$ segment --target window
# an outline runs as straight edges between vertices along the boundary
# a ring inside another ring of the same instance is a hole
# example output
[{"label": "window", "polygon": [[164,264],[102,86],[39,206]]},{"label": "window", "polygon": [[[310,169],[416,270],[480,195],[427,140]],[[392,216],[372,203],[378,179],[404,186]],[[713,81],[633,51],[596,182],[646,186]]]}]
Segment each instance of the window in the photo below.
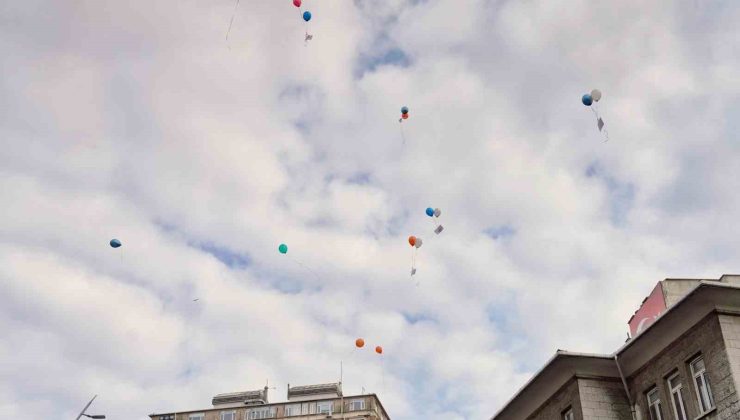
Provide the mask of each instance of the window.
[{"label": "window", "polygon": [[235,411],[222,411],[221,413],[220,420],[236,420],[236,416]]},{"label": "window", "polygon": [[317,405],[317,414],[332,414],[332,402],[330,401],[324,401],[322,402],[318,402]]},{"label": "window", "polygon": [[660,396],[657,388],[653,388],[653,389],[647,393],[648,406],[651,420],[663,420],[662,410]]},{"label": "window", "polygon": [[358,411],[365,410],[365,401],[364,399],[361,399],[357,400],[352,400],[349,405],[349,411]]},{"label": "window", "polygon": [[692,375],[700,409],[702,414],[707,412],[714,408],[714,403],[709,379],[706,372],[705,363],[702,356],[700,356],[693,360],[690,365]]},{"label": "window", "polygon": [[677,420],[687,420],[686,412],[682,392],[682,381],[677,371],[676,373],[670,376],[667,381],[672,403],[674,415]]},{"label": "window", "polygon": [[160,420],[174,420],[174,415],[162,415],[164,416],[160,416]]},{"label": "window", "polygon": [[259,408],[251,409],[248,413],[248,419],[251,420],[267,419],[272,418],[276,415],[273,407],[261,407]]},{"label": "window", "polygon": [[564,419],[562,420],[574,420],[574,414],[572,408],[568,408],[563,414],[562,418]]},{"label": "window", "polygon": [[205,418],[205,417],[204,413],[199,413],[195,414],[191,414],[189,415],[188,420],[204,420]]},{"label": "window", "polygon": [[[294,404],[290,405],[286,405],[285,408],[285,415],[288,416],[295,416],[300,415],[302,414],[301,409],[301,404]],[[306,407],[306,415],[308,410],[307,409],[307,404]]]}]

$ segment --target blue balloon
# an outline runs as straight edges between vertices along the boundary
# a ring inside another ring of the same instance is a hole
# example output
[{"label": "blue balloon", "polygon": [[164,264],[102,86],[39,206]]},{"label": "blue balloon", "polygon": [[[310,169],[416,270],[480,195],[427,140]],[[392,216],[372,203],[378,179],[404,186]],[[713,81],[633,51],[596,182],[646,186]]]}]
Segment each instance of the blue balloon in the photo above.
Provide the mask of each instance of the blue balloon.
[{"label": "blue balloon", "polygon": [[303,14],[303,18],[306,22],[310,21],[312,16],[310,12],[309,11],[305,11]]},{"label": "blue balloon", "polygon": [[116,239],[112,239],[110,242],[110,246],[114,248],[117,248],[122,246],[122,244],[120,240]]},{"label": "blue balloon", "polygon": [[401,109],[401,113],[403,114],[407,114],[409,111],[408,107],[404,106]]},{"label": "blue balloon", "polygon": [[430,207],[426,209],[426,212],[427,216],[432,217],[434,214],[434,209]]},{"label": "blue balloon", "polygon": [[585,94],[582,98],[582,103],[586,106],[591,106],[593,102],[593,99],[591,95],[589,94]]}]

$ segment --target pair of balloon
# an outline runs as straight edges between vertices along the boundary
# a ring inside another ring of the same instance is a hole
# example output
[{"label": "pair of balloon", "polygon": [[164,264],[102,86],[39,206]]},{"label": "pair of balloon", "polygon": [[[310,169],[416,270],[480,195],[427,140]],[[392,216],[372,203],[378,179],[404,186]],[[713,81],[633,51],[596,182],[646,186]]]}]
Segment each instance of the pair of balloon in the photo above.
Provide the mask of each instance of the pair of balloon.
[{"label": "pair of balloon", "polygon": [[418,249],[419,248],[422,246],[422,239],[414,236],[409,236],[408,241],[410,245]]},{"label": "pair of balloon", "polygon": [[426,215],[430,217],[437,217],[437,218],[441,215],[441,211],[438,207],[434,209],[430,207],[426,209]]},{"label": "pair of balloon", "polygon": [[582,103],[586,106],[591,106],[593,102],[597,102],[601,99],[602,95],[602,93],[597,89],[593,89],[590,94],[584,94],[582,98]]},{"label": "pair of balloon", "polygon": [[[363,348],[365,344],[365,343],[364,339],[360,338],[358,338],[355,342],[356,347],[359,348]],[[383,350],[381,346],[376,346],[375,350],[377,354],[382,354]]]},{"label": "pair of balloon", "polygon": [[[305,11],[303,14],[303,18],[306,22],[310,21],[312,16],[310,12],[309,11]],[[302,3],[302,1],[300,0],[293,0],[293,3],[295,7],[300,7]]]},{"label": "pair of balloon", "polygon": [[408,114],[409,110],[407,106],[403,106],[401,109],[402,119],[408,119],[409,115]]}]

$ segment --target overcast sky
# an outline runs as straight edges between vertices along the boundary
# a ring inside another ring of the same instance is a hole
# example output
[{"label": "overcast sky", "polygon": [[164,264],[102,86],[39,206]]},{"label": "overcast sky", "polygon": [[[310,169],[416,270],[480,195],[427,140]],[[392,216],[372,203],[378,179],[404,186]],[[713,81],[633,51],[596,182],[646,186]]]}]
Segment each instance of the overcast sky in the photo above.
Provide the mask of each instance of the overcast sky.
[{"label": "overcast sky", "polygon": [[[739,174],[740,148],[740,5],[737,1],[451,0],[304,0],[314,38],[304,46],[305,24],[290,0],[241,1],[228,42],[224,38],[234,7],[233,0],[0,0],[0,412],[11,418],[73,419],[93,394],[100,394],[90,412],[107,414],[109,419],[147,419],[147,414],[208,408],[214,394],[262,388],[269,379],[271,401],[284,401],[287,386],[338,381],[340,360],[344,360],[344,393],[376,392],[393,419],[484,419],[494,414],[557,349],[609,354],[625,341],[628,319],[657,281],[667,277],[713,277],[740,271]],[[593,114],[579,99],[595,87],[604,93],[598,106],[611,140],[605,144]],[[444,232],[436,236],[424,209],[440,207]],[[410,279],[412,234],[425,239],[417,254],[417,275]],[[402,137],[398,119],[403,104],[411,109]],[[356,337],[364,337],[366,348],[352,352]],[[277,253],[280,242],[290,246],[287,256]],[[122,240],[122,248],[109,248],[111,238]],[[383,346],[382,359],[371,350]]]}]

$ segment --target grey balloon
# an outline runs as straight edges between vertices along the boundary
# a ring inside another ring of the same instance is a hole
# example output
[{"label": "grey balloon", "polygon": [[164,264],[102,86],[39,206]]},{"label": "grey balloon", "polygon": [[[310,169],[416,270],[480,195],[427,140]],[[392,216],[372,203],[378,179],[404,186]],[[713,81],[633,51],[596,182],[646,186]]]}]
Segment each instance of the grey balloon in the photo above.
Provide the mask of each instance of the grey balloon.
[{"label": "grey balloon", "polygon": [[601,99],[602,95],[601,91],[597,89],[593,89],[591,92],[591,96],[594,101],[597,102]]}]

